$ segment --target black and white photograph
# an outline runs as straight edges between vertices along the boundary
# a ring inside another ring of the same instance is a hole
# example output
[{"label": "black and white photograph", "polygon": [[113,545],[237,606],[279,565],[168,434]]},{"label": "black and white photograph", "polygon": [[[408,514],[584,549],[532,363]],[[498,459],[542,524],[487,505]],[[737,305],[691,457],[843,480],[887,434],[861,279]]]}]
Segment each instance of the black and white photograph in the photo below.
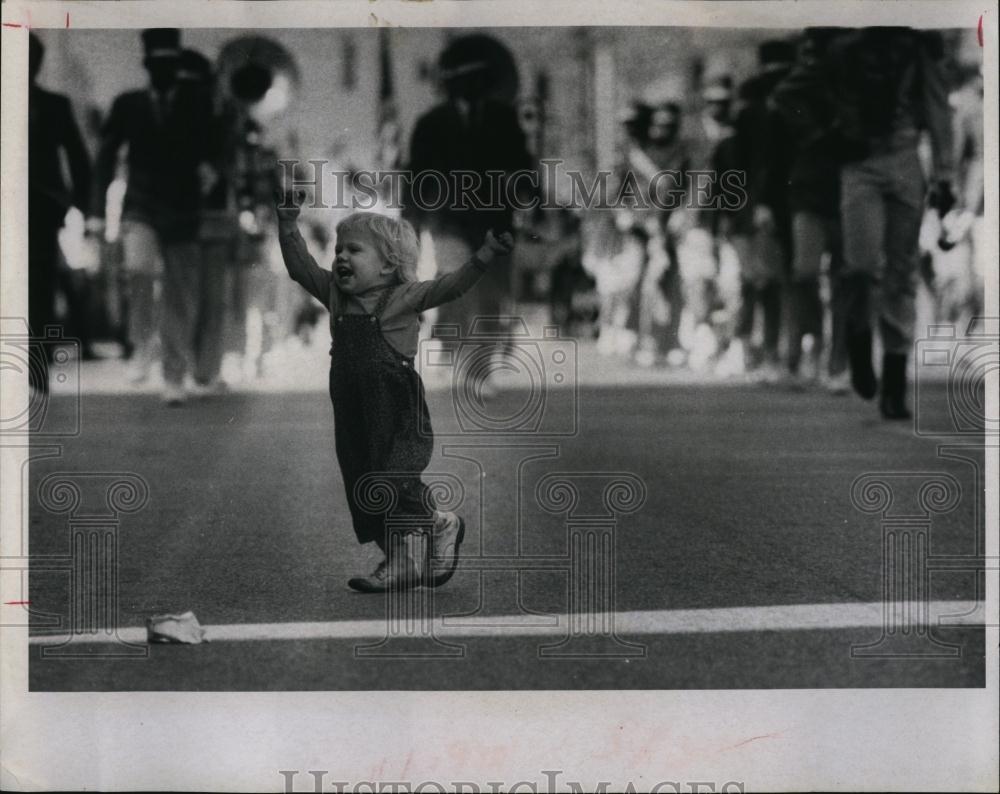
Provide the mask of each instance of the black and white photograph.
[{"label": "black and white photograph", "polygon": [[997,790],[998,772],[998,448],[997,4],[966,2],[664,2],[530,4],[518,1],[183,2],[3,3],[3,188],[0,437],[2,460],[2,786],[5,790],[532,791]]}]

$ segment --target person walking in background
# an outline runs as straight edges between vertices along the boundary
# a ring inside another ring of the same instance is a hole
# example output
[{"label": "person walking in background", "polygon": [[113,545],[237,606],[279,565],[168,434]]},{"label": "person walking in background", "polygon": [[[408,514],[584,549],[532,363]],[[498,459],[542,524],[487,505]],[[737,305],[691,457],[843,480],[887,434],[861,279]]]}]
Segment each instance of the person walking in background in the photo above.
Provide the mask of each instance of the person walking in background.
[{"label": "person walking in background", "polygon": [[[439,57],[440,76],[447,98],[418,119],[412,133],[409,156],[410,194],[404,198],[404,215],[432,246],[439,275],[467,260],[477,248],[488,229],[503,230],[512,229],[513,209],[508,182],[514,173],[535,168],[514,106],[493,97],[497,77],[484,54],[485,37],[471,36],[454,40]],[[490,269],[479,288],[437,309],[436,324],[457,326],[459,337],[469,334],[476,317],[497,318],[511,297],[510,260]],[[465,206],[459,206],[453,195],[440,208],[430,209],[438,200],[437,191],[442,189],[439,178],[422,180],[421,174],[435,174],[448,181],[456,171],[468,172],[481,181]],[[504,329],[492,322],[485,332],[502,334]],[[489,392],[490,381],[480,384]]]},{"label": "person walking in background", "polygon": [[740,254],[741,272],[741,310],[736,335],[747,344],[753,335],[756,306],[760,306],[763,317],[763,348],[759,376],[765,382],[775,382],[780,378],[779,351],[782,320],[782,288],[788,272],[791,252],[791,224],[788,203],[791,140],[771,104],[773,91],[789,72],[794,58],[794,47],[783,39],[763,42],[758,49],[760,72],[742,85],[740,91],[743,107],[736,121],[736,161],[742,161],[747,174],[748,214],[740,218],[751,226],[732,238]]},{"label": "person walking in background", "polygon": [[[743,340],[734,334],[742,306],[739,258],[736,252],[748,250],[752,229],[748,207],[719,206],[698,212],[699,225],[687,233],[679,251],[682,272],[701,275],[705,292],[705,307],[702,311],[702,324],[695,328],[695,340],[704,351],[700,357],[705,364],[714,350],[716,374],[723,376],[743,375],[746,371],[747,357]],[[691,145],[698,153],[695,168],[711,170],[717,178],[728,171],[746,172],[746,165],[740,149],[741,139],[736,136],[733,80],[730,74],[720,74],[706,82],[702,92],[703,110],[697,135],[691,138]],[[713,198],[718,198],[719,184],[712,185]],[[736,249],[737,240],[746,243]]]},{"label": "person walking in background", "polygon": [[[206,57],[193,49],[184,49],[181,54],[178,72],[178,90],[191,93],[194,102],[213,109],[211,120],[212,150],[219,153],[217,177],[204,197],[198,236],[200,247],[200,265],[196,274],[194,323],[191,343],[193,387],[196,396],[224,392],[229,387],[220,377],[224,349],[223,332],[226,309],[224,295],[228,272],[236,260],[237,232],[238,225],[232,191],[229,146],[230,125],[217,105],[212,65]],[[211,178],[206,173],[205,186]]]},{"label": "person walking in background", "polygon": [[[879,408],[884,419],[906,420],[912,416],[906,404],[907,359],[913,343],[919,232],[927,189],[917,149],[922,128],[929,132],[933,159],[933,204],[943,218],[954,204],[952,121],[943,72],[943,42],[940,34],[903,28],[868,28],[839,34],[831,42],[823,65],[833,103],[835,129],[844,144],[845,163],[841,172],[841,217],[844,243],[846,328],[852,385],[858,394],[868,400],[880,393]],[[878,317],[883,353],[880,391],[872,359],[873,315]]]},{"label": "person walking in background", "polygon": [[[60,275],[59,233],[69,208],[75,207],[85,214],[88,210],[91,187],[91,163],[73,114],[72,105],[66,96],[44,89],[36,83],[44,56],[44,45],[35,33],[29,34],[29,174],[28,321],[32,338],[44,338],[48,327],[54,326],[56,319],[56,290]],[[48,358],[54,346],[32,342],[29,347],[29,386],[36,391],[48,392]],[[61,164],[62,155],[67,159],[71,184],[66,185]]]},{"label": "person walking in background", "polygon": [[184,379],[193,366],[193,345],[201,255],[198,237],[203,194],[214,180],[212,110],[202,91],[180,90],[177,79],[181,56],[179,31],[171,28],[144,30],[142,36],[149,87],[118,95],[103,126],[97,165],[97,194],[94,212],[103,219],[106,190],[113,179],[120,149],[127,144],[127,186],[123,204],[121,230],[125,264],[128,275],[130,338],[133,344],[133,380],[145,381],[151,368],[156,331],[158,325],[163,352],[164,401],[169,405],[180,405],[185,401]]},{"label": "person walking in background", "polygon": [[[678,332],[687,354],[687,363],[695,370],[705,370],[721,349],[720,336],[727,336],[724,329],[715,327],[713,312],[718,299],[717,281],[719,273],[719,213],[711,208],[702,207],[673,213],[667,223],[668,234],[673,243],[680,287],[682,291],[683,317],[677,316]],[[691,172],[686,186],[689,192],[688,207],[694,204],[695,195],[700,189],[696,173],[714,171],[713,181],[708,187],[713,194],[717,189],[719,151],[734,137],[732,79],[727,73],[708,80],[702,92],[703,109],[697,121],[696,130],[685,135],[685,169]]]},{"label": "person walking in background", "polygon": [[949,95],[949,104],[953,107],[956,196],[956,207],[939,219],[932,210],[925,215],[931,234],[922,247],[929,252],[932,264],[932,287],[936,320],[965,327],[971,319],[982,314],[984,281],[986,271],[984,185],[983,86],[981,67],[965,68],[957,88]]},{"label": "person walking in background", "polygon": [[[671,224],[674,210],[657,208],[669,199],[664,195],[648,195],[642,196],[651,210],[635,213],[637,221],[642,222],[650,239],[647,262],[640,276],[636,330],[638,334],[637,362],[648,366],[680,347],[678,332],[684,303],[684,286],[678,266],[677,236]],[[658,183],[656,175],[664,170],[685,174],[690,166],[690,143],[681,136],[682,112],[677,102],[667,101],[654,106],[637,103],[626,126],[629,140],[625,165],[641,182],[651,188]]]},{"label": "person walking in background", "polygon": [[[747,81],[739,88],[739,107],[733,123],[733,133],[717,142],[712,163],[716,173],[744,172],[747,200],[741,207],[713,212],[716,238],[739,264],[739,298],[735,298],[736,286],[725,303],[738,306],[729,343],[716,368],[718,374],[731,375],[746,373],[765,382],[774,382],[780,377],[779,360],[782,302],[781,289],[788,267],[790,227],[787,209],[787,141],[780,143],[781,133],[769,104],[770,94],[787,72],[790,64],[790,45],[783,41],[767,41],[758,48],[761,72]],[[752,348],[758,306],[762,314],[763,344],[759,351]]]},{"label": "person walking in background", "polygon": [[[850,390],[844,332],[840,206],[839,146],[832,128],[832,112],[818,68],[836,28],[813,28],[805,31],[796,65],[772,93],[772,102],[791,134],[793,151],[789,180],[789,208],[791,216],[792,278],[789,291],[790,305],[787,362],[792,382],[801,384],[819,377],[824,345],[824,308],[821,296],[820,279],[824,258],[828,265],[830,336],[825,384],[832,393],[843,394]],[[806,338],[812,338],[806,374],[799,370]]]},{"label": "person walking in background", "polygon": [[550,273],[550,286],[548,294],[551,322],[560,328],[560,334],[566,337],[573,337],[593,333],[594,307],[592,300],[588,303],[588,295],[592,294],[596,283],[583,266],[583,248],[581,232],[581,218],[572,209],[564,208],[558,212],[560,240],[553,258]]},{"label": "person walking in background", "polygon": [[596,209],[587,213],[583,227],[583,267],[594,279],[600,302],[599,317],[598,351],[605,355],[629,355],[635,347],[635,335],[627,328],[633,296],[638,288],[640,276],[646,265],[650,237],[644,226],[635,224],[631,212],[619,209],[611,211]]}]

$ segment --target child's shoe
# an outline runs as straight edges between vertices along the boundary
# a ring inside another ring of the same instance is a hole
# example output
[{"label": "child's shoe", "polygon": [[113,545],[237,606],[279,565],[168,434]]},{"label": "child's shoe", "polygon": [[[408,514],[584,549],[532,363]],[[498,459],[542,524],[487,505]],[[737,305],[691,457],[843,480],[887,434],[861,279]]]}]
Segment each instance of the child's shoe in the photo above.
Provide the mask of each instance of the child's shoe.
[{"label": "child's shoe", "polygon": [[422,558],[415,561],[412,547],[413,543],[422,539],[408,534],[404,539],[393,542],[386,559],[380,562],[373,573],[366,577],[353,577],[348,582],[348,586],[355,591],[366,593],[375,593],[413,589],[421,584]]},{"label": "child's shoe", "polygon": [[439,512],[432,531],[431,540],[431,551],[424,584],[429,587],[438,587],[449,581],[453,576],[458,564],[460,546],[464,539],[465,529],[464,519],[451,512]]}]

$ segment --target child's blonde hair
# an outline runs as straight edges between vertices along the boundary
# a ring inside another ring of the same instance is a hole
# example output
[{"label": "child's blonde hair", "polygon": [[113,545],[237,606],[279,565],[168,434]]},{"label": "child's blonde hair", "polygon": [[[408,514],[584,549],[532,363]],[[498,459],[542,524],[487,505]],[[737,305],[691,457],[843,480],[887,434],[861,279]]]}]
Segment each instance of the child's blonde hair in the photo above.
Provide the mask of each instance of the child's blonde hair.
[{"label": "child's blonde hair", "polygon": [[359,232],[367,234],[375,244],[382,258],[396,269],[398,280],[402,283],[415,281],[419,251],[419,242],[413,226],[407,221],[372,212],[358,212],[350,215],[339,222],[335,230],[338,238],[344,233]]}]

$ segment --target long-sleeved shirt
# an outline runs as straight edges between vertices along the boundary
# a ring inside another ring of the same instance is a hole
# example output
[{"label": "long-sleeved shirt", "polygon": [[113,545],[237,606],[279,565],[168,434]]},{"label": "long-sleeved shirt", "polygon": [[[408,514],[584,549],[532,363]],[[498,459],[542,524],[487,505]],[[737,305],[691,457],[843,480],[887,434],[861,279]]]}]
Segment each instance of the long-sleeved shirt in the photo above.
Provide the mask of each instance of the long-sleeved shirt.
[{"label": "long-sleeved shirt", "polygon": [[[89,194],[91,190],[91,163],[78,127],[74,119],[71,104],[67,97],[32,85],[29,92],[29,186],[30,222],[50,226],[61,226],[69,206],[75,206],[83,212],[88,212]],[[67,186],[63,177],[60,160],[60,152],[65,152],[68,161],[72,185]]]},{"label": "long-sleeved shirt", "polygon": [[216,142],[212,127],[214,121],[211,107],[205,97],[195,92],[175,88],[163,96],[150,89],[126,92],[117,97],[103,126],[101,145],[97,160],[97,193],[94,204],[94,214],[103,218],[105,193],[115,174],[119,151],[123,145],[128,144],[128,180],[123,210],[124,217],[152,224],[162,233],[178,239],[192,239],[197,233],[202,200],[198,169],[199,163],[210,163],[214,157],[213,146]]},{"label": "long-sleeved shirt", "polygon": [[[535,166],[514,108],[495,100],[486,100],[463,112],[456,103],[449,101],[436,106],[419,118],[412,133],[408,168],[413,176],[427,172],[449,175],[458,172],[473,172],[480,181],[473,190],[467,191],[468,205],[452,200],[436,211],[423,208],[413,191],[418,189],[413,178],[405,183],[404,216],[419,228],[425,225],[460,237],[476,245],[488,229],[500,230],[511,227],[513,210],[509,192],[524,190],[527,179],[511,185],[511,178],[520,171],[533,171]],[[436,188],[433,180],[419,186],[420,192],[432,201]]]},{"label": "long-sleeved shirt", "polygon": [[790,133],[792,157],[789,179],[789,204],[792,212],[809,211],[827,216],[836,216],[839,212],[839,192],[840,146],[833,129],[833,109],[827,95],[819,60],[801,58],[770,95],[771,105],[781,117]]},{"label": "long-sleeved shirt", "polygon": [[[404,357],[413,358],[417,353],[419,325],[418,317],[419,313],[459,298],[476,284],[489,266],[474,256],[457,270],[431,280],[399,283],[380,316],[380,327],[385,340]],[[340,314],[365,314],[373,312],[384,290],[394,285],[387,285],[370,289],[360,294],[346,294],[338,288],[332,272],[319,266],[308,250],[304,239],[295,225],[282,223],[279,227],[279,242],[285,264],[291,278],[327,307],[331,316],[331,334],[335,336],[336,316]]]},{"label": "long-sleeved shirt", "polygon": [[828,49],[825,66],[831,92],[836,130],[846,143],[848,159],[861,159],[877,152],[916,146],[920,129],[928,130],[933,154],[935,179],[950,180],[953,175],[953,150],[951,109],[948,103],[940,34],[935,31],[916,31],[904,28],[866,28],[847,32],[835,38]]}]

